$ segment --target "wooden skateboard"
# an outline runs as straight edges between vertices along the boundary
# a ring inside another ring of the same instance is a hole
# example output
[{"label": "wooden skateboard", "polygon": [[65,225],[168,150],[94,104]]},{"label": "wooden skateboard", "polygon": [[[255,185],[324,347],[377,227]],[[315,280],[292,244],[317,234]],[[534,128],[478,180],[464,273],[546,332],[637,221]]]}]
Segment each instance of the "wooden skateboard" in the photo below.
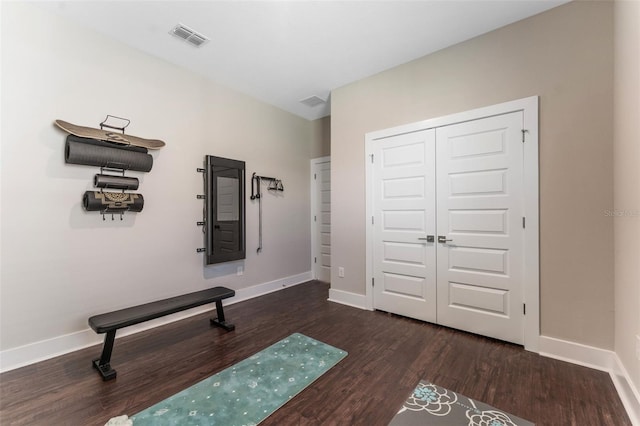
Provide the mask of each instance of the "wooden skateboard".
[{"label": "wooden skateboard", "polygon": [[165,146],[165,142],[157,139],[147,139],[117,132],[76,125],[67,122],[62,120],[55,120],[56,125],[63,130],[78,137],[95,139],[103,141],[110,142],[122,145],[129,145],[151,149],[158,149]]}]

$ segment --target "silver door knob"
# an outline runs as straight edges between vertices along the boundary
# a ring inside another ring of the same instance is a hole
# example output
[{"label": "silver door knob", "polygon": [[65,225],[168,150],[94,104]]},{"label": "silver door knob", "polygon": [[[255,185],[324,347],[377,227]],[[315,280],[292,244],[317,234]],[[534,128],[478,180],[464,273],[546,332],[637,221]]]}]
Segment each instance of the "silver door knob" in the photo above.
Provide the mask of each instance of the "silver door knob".
[{"label": "silver door knob", "polygon": [[434,235],[428,235],[424,238],[418,238],[418,240],[422,240],[428,242],[434,242]]},{"label": "silver door knob", "polygon": [[446,236],[438,236],[438,243],[444,243],[449,242],[454,240],[451,239],[447,239]]}]

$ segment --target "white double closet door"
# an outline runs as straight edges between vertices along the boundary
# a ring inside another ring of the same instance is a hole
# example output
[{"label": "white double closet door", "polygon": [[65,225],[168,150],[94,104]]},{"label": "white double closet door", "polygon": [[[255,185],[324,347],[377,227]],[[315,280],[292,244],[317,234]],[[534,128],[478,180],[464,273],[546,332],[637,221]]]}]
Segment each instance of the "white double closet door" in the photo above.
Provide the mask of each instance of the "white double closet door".
[{"label": "white double closet door", "polygon": [[523,315],[523,145],[522,141],[523,115],[522,111],[388,137],[376,141],[373,150],[373,288],[374,308],[520,344],[524,342]]}]

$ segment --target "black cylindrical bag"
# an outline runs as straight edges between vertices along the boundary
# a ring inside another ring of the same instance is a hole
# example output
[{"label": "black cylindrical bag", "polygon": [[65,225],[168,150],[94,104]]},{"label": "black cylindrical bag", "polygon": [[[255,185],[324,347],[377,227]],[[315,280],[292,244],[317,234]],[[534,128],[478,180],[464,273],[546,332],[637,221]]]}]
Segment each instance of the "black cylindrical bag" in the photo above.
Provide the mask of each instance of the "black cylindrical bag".
[{"label": "black cylindrical bag", "polygon": [[65,163],[114,168],[145,172],[149,172],[153,165],[153,157],[147,153],[145,148],[123,146],[121,147],[116,147],[111,143],[68,135],[66,140],[65,153]]},{"label": "black cylindrical bag", "polygon": [[139,186],[139,182],[138,178],[121,176],[117,176],[100,174],[96,174],[94,178],[94,186],[98,188],[106,188],[128,190],[136,190]]},{"label": "black cylindrical bag", "polygon": [[144,204],[144,199],[142,194],[134,193],[108,192],[96,191],[85,191],[83,198],[83,205],[86,211],[99,211],[109,213],[126,212],[138,212],[142,211]]}]

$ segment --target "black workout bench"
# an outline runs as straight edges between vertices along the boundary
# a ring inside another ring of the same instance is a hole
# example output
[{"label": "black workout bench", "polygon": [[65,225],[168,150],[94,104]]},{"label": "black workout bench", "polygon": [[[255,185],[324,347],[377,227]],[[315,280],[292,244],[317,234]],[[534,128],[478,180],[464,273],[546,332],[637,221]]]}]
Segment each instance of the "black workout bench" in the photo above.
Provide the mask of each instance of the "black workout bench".
[{"label": "black workout bench", "polygon": [[210,319],[210,323],[229,331],[235,330],[235,326],[226,322],[223,311],[222,300],[234,296],[236,291],[223,287],[215,287],[209,289],[170,298],[90,317],[88,323],[96,333],[106,333],[101,358],[93,360],[93,365],[100,373],[104,381],[116,379],[116,371],[110,367],[110,361],[117,329],[119,329],[206,304],[216,302],[217,319]]}]

